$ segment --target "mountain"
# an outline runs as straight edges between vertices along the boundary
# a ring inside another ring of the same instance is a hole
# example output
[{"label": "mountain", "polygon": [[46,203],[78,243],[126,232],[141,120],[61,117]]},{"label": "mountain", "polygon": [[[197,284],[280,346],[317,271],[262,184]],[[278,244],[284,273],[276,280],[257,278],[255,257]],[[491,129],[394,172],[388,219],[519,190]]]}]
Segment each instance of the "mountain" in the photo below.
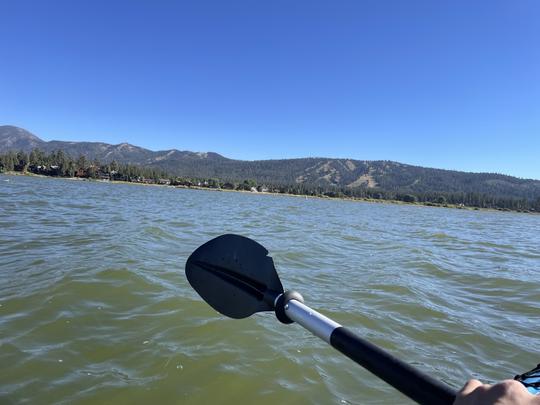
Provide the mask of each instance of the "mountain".
[{"label": "mountain", "polygon": [[0,154],[10,150],[22,150],[27,151],[36,148],[41,148],[45,142],[33,134],[21,128],[13,126],[6,125],[4,126],[0,126]]},{"label": "mountain", "polygon": [[36,148],[48,153],[58,150],[62,150],[74,158],[83,155],[92,160],[96,159],[105,163],[115,160],[119,163],[127,163],[160,168],[174,174],[180,174],[185,172],[196,173],[198,169],[207,172],[207,165],[211,166],[216,162],[221,162],[229,160],[216,153],[201,153],[173,150],[153,151],[126,143],[114,145],[100,142],[88,142],[44,141],[33,134],[21,128],[6,125],[0,127],[0,154],[10,151],[22,151],[27,153]]},{"label": "mountain", "polygon": [[0,126],[0,154],[12,150],[29,152],[36,147],[48,153],[57,150],[62,150],[73,157],[84,155],[89,159],[96,159],[104,163],[115,160],[119,163],[127,163],[162,169],[172,175],[197,178],[216,178],[224,180],[239,181],[250,179],[256,180],[260,184],[295,184],[318,185],[324,187],[354,188],[361,187],[401,193],[478,193],[500,198],[521,198],[533,201],[540,198],[540,181],[490,173],[470,173],[448,170],[419,167],[391,161],[371,161],[348,159],[322,158],[308,158],[250,161],[232,160],[213,152],[202,153],[175,150],[153,151],[126,143],[115,145],[98,142],[76,142],[54,141],[46,142],[26,130],[12,126]]}]

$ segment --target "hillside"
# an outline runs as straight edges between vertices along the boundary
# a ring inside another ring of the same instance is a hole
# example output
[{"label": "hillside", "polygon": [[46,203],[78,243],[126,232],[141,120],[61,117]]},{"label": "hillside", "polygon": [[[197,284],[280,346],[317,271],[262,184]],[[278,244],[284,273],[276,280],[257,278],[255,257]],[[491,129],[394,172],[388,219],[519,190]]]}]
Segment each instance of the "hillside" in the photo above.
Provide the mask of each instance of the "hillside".
[{"label": "hillside", "polygon": [[365,188],[393,192],[420,194],[431,193],[472,193],[483,194],[499,198],[517,198],[532,201],[540,198],[540,181],[517,178],[500,174],[484,173],[472,173],[420,167],[389,161],[368,161],[349,159],[321,158],[308,158],[254,161],[244,161],[229,159],[213,152],[203,153],[175,150],[153,151],[126,143],[115,145],[98,142],[83,142],[45,141],[25,130],[14,126],[0,126],[0,155],[9,151],[21,151],[28,152],[36,148],[48,153],[57,150],[62,150],[74,158],[80,155],[106,163],[114,160],[120,163],[126,163],[164,170],[172,175],[197,178],[214,178],[223,180],[238,181],[249,179],[268,184],[303,184],[313,186],[345,188]]}]

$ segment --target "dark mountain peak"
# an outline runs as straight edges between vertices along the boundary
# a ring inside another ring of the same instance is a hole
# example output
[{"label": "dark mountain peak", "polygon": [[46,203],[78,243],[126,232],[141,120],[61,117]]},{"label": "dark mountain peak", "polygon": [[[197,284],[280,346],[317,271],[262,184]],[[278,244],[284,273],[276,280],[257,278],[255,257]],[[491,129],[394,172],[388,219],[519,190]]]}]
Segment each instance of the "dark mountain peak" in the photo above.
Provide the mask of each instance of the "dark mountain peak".
[{"label": "dark mountain peak", "polygon": [[202,152],[182,151],[173,149],[171,150],[158,151],[159,157],[165,157],[173,159],[182,158],[187,158],[201,160],[231,160],[217,153],[213,152]]},{"label": "dark mountain peak", "polygon": [[111,147],[116,148],[119,150],[124,150],[129,151],[145,149],[128,143],[124,142],[116,145],[112,145],[106,144]]},{"label": "dark mountain peak", "polygon": [[16,126],[8,125],[4,125],[0,127],[0,139],[13,138],[30,139],[35,141],[39,141],[44,142],[35,135],[25,129]]},{"label": "dark mountain peak", "polygon": [[227,160],[231,160],[217,153],[213,152],[198,152],[200,158],[209,159],[215,159],[220,160],[224,159]]},{"label": "dark mountain peak", "polygon": [[0,152],[5,152],[9,150],[26,150],[40,147],[45,142],[30,132],[22,128],[10,125],[0,126]]}]

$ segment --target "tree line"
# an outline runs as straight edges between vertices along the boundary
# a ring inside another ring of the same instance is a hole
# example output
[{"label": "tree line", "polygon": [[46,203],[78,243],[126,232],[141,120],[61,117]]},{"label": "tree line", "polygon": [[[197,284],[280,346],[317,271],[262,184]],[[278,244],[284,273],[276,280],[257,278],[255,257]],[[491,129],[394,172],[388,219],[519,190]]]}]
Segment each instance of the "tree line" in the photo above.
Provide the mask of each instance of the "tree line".
[{"label": "tree line", "polygon": [[75,159],[61,150],[53,151],[49,155],[38,149],[34,149],[29,154],[22,151],[17,152],[11,151],[0,156],[0,171],[7,171],[26,172],[50,176],[61,177],[74,177],[94,179],[110,180],[134,182],[157,182],[168,177],[165,171],[153,168],[146,168],[141,166],[128,164],[120,164],[115,161],[105,164],[103,164],[96,159],[88,160],[83,154]]},{"label": "tree line", "polygon": [[101,163],[97,159],[89,160],[83,155],[74,158],[59,149],[47,154],[37,148],[28,153],[11,151],[0,155],[0,172],[23,172],[59,177],[71,177],[153,184],[162,184],[185,187],[198,187],[216,189],[251,191],[321,197],[401,201],[408,203],[419,203],[436,206],[450,206],[484,208],[533,212],[540,212],[540,197],[535,199],[503,197],[490,194],[468,191],[444,192],[400,190],[399,188],[388,190],[363,186],[351,188],[328,185],[288,182],[273,182],[269,175],[263,183],[252,179],[239,180],[235,178],[216,178],[171,176],[164,170],[132,164],[120,164],[114,160],[108,163]]}]

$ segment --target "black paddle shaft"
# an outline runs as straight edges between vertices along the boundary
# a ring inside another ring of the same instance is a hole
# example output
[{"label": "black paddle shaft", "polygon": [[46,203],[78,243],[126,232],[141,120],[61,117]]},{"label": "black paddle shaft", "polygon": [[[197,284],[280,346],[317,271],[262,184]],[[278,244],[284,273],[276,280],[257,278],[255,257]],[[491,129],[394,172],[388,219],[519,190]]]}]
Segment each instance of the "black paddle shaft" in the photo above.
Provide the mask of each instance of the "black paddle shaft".
[{"label": "black paddle shaft", "polygon": [[276,314],[280,305],[284,305],[284,315],[323,340],[358,364],[382,379],[410,398],[421,404],[453,404],[456,394],[451,388],[416,369],[355,334],[334,321],[304,304],[303,299],[298,293],[288,291],[284,293],[285,299],[279,299],[276,304]]},{"label": "black paddle shaft", "polygon": [[453,404],[456,394],[451,388],[414,368],[369,342],[356,335],[345,327],[337,327],[330,336],[330,342],[333,347],[407,396],[420,404]]}]

